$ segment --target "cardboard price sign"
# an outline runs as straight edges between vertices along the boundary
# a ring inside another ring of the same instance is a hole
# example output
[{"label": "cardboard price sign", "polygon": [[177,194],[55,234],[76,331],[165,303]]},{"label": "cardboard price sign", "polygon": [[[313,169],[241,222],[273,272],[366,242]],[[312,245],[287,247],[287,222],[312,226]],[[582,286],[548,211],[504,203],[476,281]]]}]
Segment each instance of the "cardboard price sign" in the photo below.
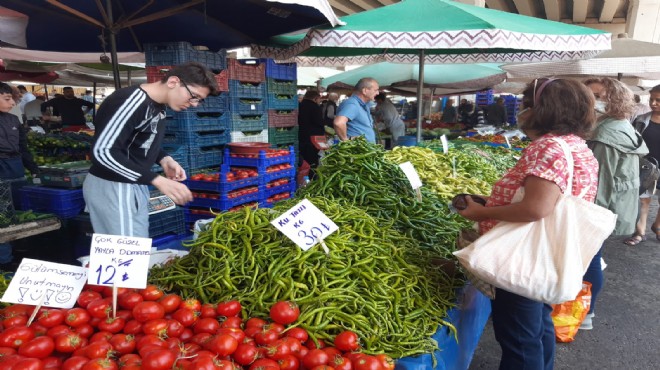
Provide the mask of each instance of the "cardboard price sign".
[{"label": "cardboard price sign", "polygon": [[88,284],[141,289],[146,287],[152,239],[148,238],[131,237],[101,234],[93,234],[90,255]]},{"label": "cardboard price sign", "polygon": [[398,165],[402,170],[408,179],[413,189],[417,189],[421,187],[422,183],[420,178],[413,165],[411,162],[405,162]]},{"label": "cardboard price sign", "polygon": [[284,234],[303,250],[307,250],[323,240],[329,235],[339,229],[337,225],[307,199],[304,199],[293,207],[271,222],[271,224]]},{"label": "cardboard price sign", "polygon": [[24,258],[18,268],[1,300],[5,302],[18,304],[37,305],[60,308],[72,308],[76,301],[87,279],[87,269],[83,267]]}]

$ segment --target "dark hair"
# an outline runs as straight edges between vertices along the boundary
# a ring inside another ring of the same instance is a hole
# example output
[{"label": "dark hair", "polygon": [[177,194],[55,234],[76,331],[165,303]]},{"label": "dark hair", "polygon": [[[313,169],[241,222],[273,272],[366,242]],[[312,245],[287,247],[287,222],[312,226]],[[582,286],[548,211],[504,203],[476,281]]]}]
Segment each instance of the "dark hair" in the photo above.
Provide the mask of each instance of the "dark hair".
[{"label": "dark hair", "polygon": [[16,87],[20,90],[24,90],[27,91],[26,87],[23,85],[19,85]]},{"label": "dark hair", "polygon": [[9,84],[2,82],[0,82],[0,94],[13,94],[12,88]]},{"label": "dark hair", "polygon": [[307,90],[303,97],[303,99],[307,99],[312,100],[320,97],[321,96],[318,90]]},{"label": "dark hair", "polygon": [[649,92],[650,93],[660,93],[660,85],[657,85],[653,87]]},{"label": "dark hair", "polygon": [[67,87],[63,87],[63,91],[66,90],[72,90],[74,89],[70,86],[65,86]]},{"label": "dark hair", "polygon": [[380,92],[374,99],[377,101],[385,101],[387,96],[386,93]]},{"label": "dark hair", "polygon": [[634,111],[634,106],[635,106],[633,94],[631,90],[626,85],[619,81],[608,77],[601,77],[599,78],[591,78],[584,81],[585,86],[597,83],[603,85],[606,93],[606,103],[607,101],[606,115],[618,119],[624,119],[630,117]]},{"label": "dark hair", "polygon": [[188,62],[176,66],[167,72],[165,76],[161,80],[162,83],[166,83],[169,77],[175,76],[182,80],[186,84],[209,88],[209,95],[215,96],[219,94],[217,82],[213,73],[201,64],[196,62]]},{"label": "dark hair", "polygon": [[595,100],[592,92],[583,84],[578,81],[566,79],[539,78],[529,83],[523,93],[523,106],[527,108],[533,108],[525,126],[529,129],[536,131],[541,135],[551,133],[561,135],[574,134],[586,139],[590,135],[594,127],[596,120],[594,108]]}]

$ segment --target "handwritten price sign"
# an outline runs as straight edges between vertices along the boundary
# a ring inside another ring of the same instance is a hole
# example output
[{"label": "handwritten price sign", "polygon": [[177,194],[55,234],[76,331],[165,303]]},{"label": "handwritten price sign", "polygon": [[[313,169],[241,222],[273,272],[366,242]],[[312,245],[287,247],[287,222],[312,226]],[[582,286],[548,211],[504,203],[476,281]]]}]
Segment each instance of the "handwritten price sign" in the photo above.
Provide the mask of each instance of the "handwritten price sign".
[{"label": "handwritten price sign", "polygon": [[323,240],[329,235],[338,229],[337,225],[307,199],[305,199],[271,222],[271,224],[279,230],[295,243],[303,250],[307,250]]},{"label": "handwritten price sign", "polygon": [[93,234],[90,255],[89,276],[88,280],[90,284],[97,285],[112,286],[141,289],[146,287],[147,275],[149,264],[151,245],[152,240],[148,238],[130,237],[101,234]]},{"label": "handwritten price sign", "polygon": [[10,303],[36,305],[43,304],[43,306],[62,308],[72,308],[76,301],[87,279],[87,269],[82,267],[24,258],[11,281],[1,300]]}]

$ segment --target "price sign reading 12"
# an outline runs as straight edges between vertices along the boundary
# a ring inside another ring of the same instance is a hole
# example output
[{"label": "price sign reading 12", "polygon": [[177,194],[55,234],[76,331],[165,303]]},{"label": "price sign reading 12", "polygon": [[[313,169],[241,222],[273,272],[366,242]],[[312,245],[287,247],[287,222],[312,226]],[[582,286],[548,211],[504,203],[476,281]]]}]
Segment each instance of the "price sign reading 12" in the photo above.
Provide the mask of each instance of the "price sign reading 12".
[{"label": "price sign reading 12", "polygon": [[112,286],[141,289],[146,287],[151,247],[151,239],[145,238],[98,234],[93,234],[91,246],[88,279],[88,284],[97,285]]},{"label": "price sign reading 12", "polygon": [[279,230],[295,243],[303,250],[307,250],[321,241],[338,229],[337,225],[307,199],[304,199],[279,217],[270,223]]}]

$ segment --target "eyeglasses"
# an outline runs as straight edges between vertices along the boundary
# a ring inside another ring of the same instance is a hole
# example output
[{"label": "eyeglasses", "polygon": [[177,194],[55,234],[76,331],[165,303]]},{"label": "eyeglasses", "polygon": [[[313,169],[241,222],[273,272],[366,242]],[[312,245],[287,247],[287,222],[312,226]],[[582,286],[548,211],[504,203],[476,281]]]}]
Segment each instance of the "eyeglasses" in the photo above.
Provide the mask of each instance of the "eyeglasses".
[{"label": "eyeglasses", "polygon": [[200,104],[204,102],[204,99],[199,97],[190,90],[187,85],[183,80],[179,79],[179,80],[185,89],[187,90],[191,97],[188,101],[192,104]]}]

